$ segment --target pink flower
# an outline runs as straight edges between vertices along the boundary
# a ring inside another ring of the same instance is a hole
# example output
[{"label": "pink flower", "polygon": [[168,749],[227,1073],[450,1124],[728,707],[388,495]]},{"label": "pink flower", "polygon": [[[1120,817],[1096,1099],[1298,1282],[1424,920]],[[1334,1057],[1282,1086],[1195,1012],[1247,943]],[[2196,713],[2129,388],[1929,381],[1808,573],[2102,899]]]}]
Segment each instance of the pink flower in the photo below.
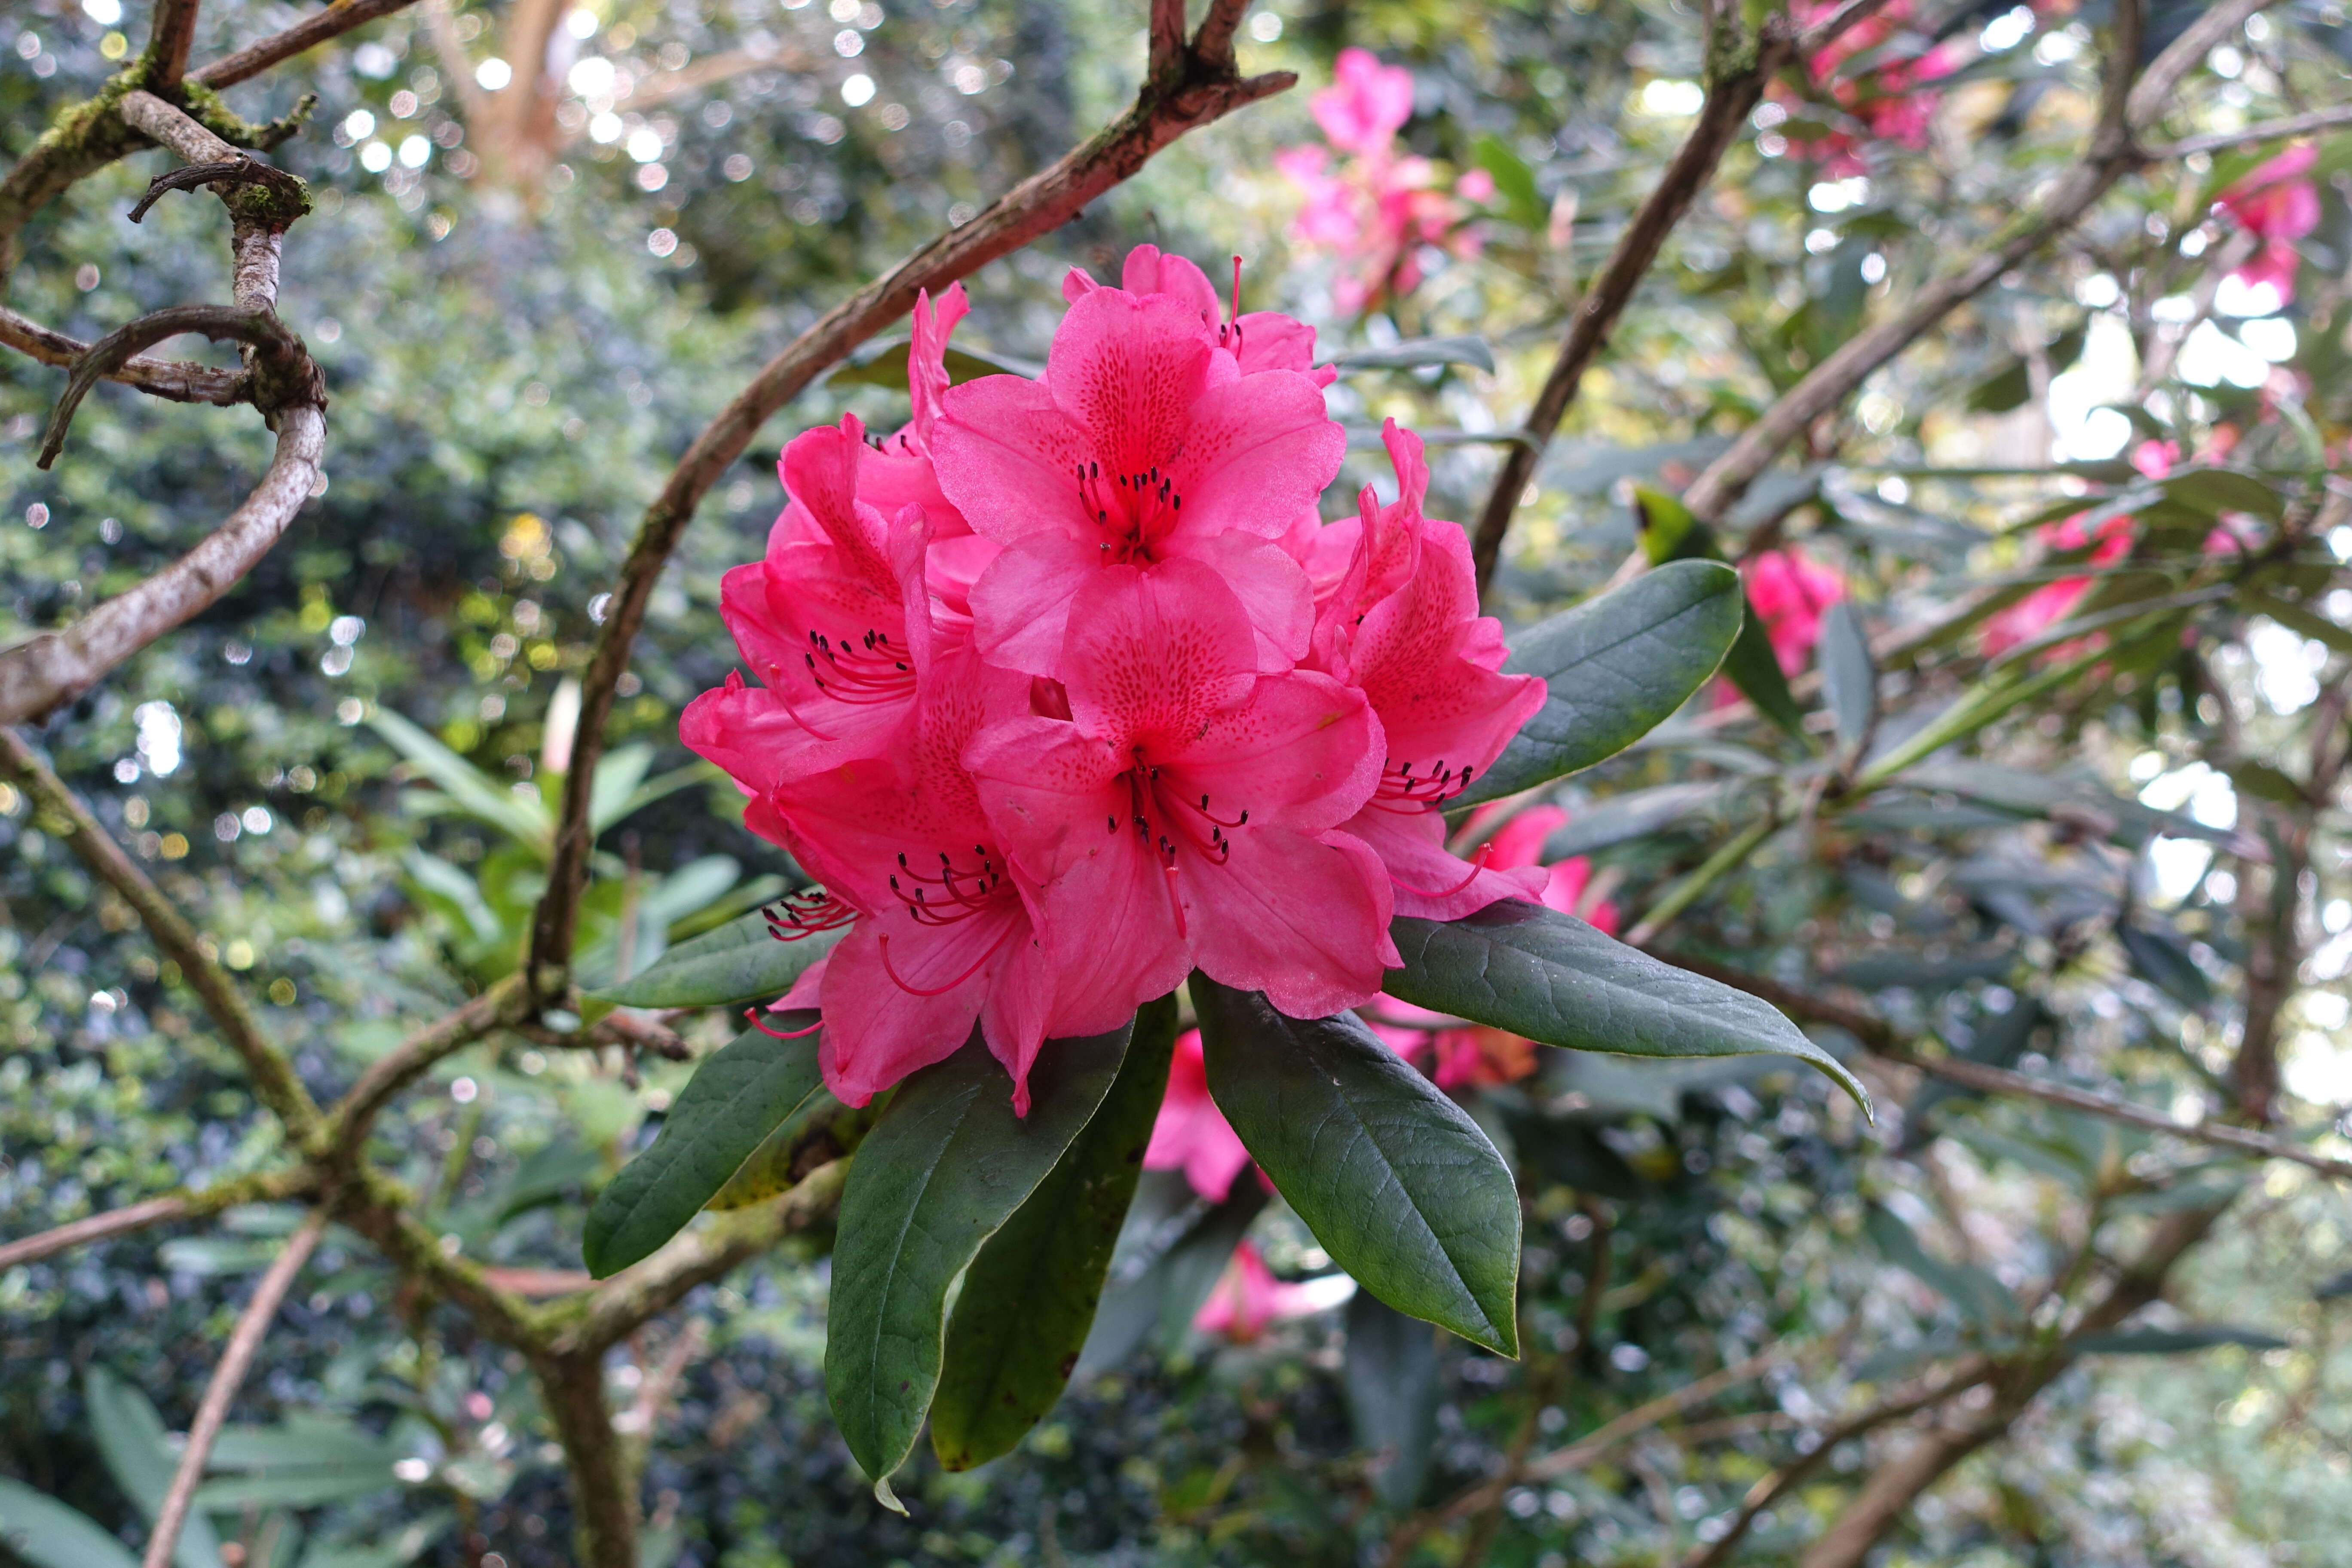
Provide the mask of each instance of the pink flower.
[{"label": "pink flower", "polygon": [[2134,447],[2130,458],[2132,468],[2145,478],[2158,479],[2168,477],[2180,458],[2180,449],[2178,442],[2151,438],[2141,441]]},{"label": "pink flower", "polygon": [[[1486,839],[1485,863],[1498,870],[1539,865],[1545,842],[1570,819],[1568,812],[1558,805],[1542,805],[1520,809]],[[1541,866],[1546,879],[1538,901],[1556,911],[1581,918],[1605,934],[1615,935],[1619,922],[1616,906],[1604,900],[1580,914],[1579,907],[1592,876],[1591,862],[1581,856],[1568,858]],[[1493,815],[1509,808],[1499,801],[1473,814],[1465,830],[1475,838]]]},{"label": "pink flower", "polygon": [[1504,897],[1536,897],[1540,879],[1503,874],[1457,858],[1445,849],[1442,805],[1485,771],[1547,697],[1541,679],[1499,673],[1507,653],[1498,621],[1480,615],[1466,534],[1458,525],[1422,515],[1429,476],[1419,438],[1390,420],[1382,431],[1400,485],[1397,500],[1383,506],[1369,485],[1359,494],[1360,518],[1330,525],[1312,545],[1318,552],[1353,539],[1349,566],[1317,616],[1315,658],[1321,667],[1360,689],[1379,720],[1386,753],[1376,793],[1345,827],[1378,853],[1393,885],[1398,913],[1441,920],[1458,919]]},{"label": "pink flower", "polygon": [[1309,109],[1330,144],[1344,151],[1368,154],[1382,151],[1412,114],[1414,95],[1413,78],[1406,68],[1382,66],[1374,55],[1360,47],[1343,48],[1335,61],[1335,85],[1310,97]]},{"label": "pink flower", "polygon": [[1325,413],[1321,385],[1300,369],[1244,371],[1189,292],[1138,292],[1088,285],[1079,289],[1055,339],[1043,382],[1008,375],[983,377],[950,390],[931,441],[942,487],[976,531],[1005,547],[971,585],[975,634],[988,659],[1034,674],[1055,676],[1072,601],[1090,580],[1109,566],[1154,571],[1171,560],[1202,562],[1246,598],[1257,667],[1278,672],[1305,651],[1312,603],[1305,578],[1271,542],[1315,502],[1344,458],[1345,434]]},{"label": "pink flower", "polygon": [[[2094,584],[2093,576],[2076,576],[2053,581],[1987,619],[1979,634],[1979,646],[1986,655],[1992,658],[2037,637],[2065,618]],[[2040,529],[2038,536],[2053,550],[2074,551],[2096,543],[2089,558],[2091,565],[2108,565],[2128,552],[2133,542],[2132,520],[2128,515],[2115,514],[2097,525],[2095,535],[2084,513]]]},{"label": "pink flower", "polygon": [[[1858,123],[1860,133],[1834,128],[1819,139],[1793,143],[1801,153],[1822,161],[1824,174],[1840,178],[1866,171],[1860,151],[1869,142],[1891,142],[1908,148],[1923,148],[1942,93],[1927,85],[1949,76],[1965,62],[1963,47],[1948,42],[1920,49],[1903,30],[1913,16],[1909,0],[1896,0],[1850,27],[1808,60],[1808,73],[1819,94]],[[1840,0],[1796,0],[1791,18],[1808,27],[1837,11]],[[1769,95],[1782,103],[1796,101],[1797,92],[1776,81]],[[1852,72],[1844,69],[1847,62],[1867,53],[1873,61]]]},{"label": "pink flower", "polygon": [[1192,1029],[1177,1038],[1166,1092],[1142,1162],[1148,1170],[1181,1170],[1194,1193],[1210,1203],[1223,1203],[1236,1175],[1251,1163],[1251,1156],[1208,1091],[1200,1033]]},{"label": "pink flower", "polygon": [[1245,1239],[1238,1245],[1223,1275],[1193,1319],[1192,1327],[1200,1332],[1223,1335],[1236,1342],[1252,1342],[1275,1321],[1307,1315],[1318,1310],[1317,1293],[1307,1286],[1279,1281],[1272,1275],[1254,1244]]},{"label": "pink flower", "polygon": [[961,281],[943,293],[935,306],[927,290],[919,292],[911,321],[908,374],[911,416],[905,427],[871,446],[864,455],[858,477],[859,496],[891,517],[908,504],[922,506],[935,540],[970,533],[970,527],[940,490],[930,458],[929,441],[950,382],[944,357],[954,327],[969,310],[969,300]]},{"label": "pink flower", "polygon": [[2245,230],[2263,242],[2260,250],[2232,275],[2249,287],[2268,283],[2276,289],[2282,304],[2292,300],[2300,258],[2294,242],[2314,231],[2322,214],[2315,182],[2308,176],[2317,159],[2316,146],[2303,144],[2288,148],[2254,167],[2221,193],[2215,205]]},{"label": "pink flower", "polygon": [[1810,561],[1796,544],[1754,555],[1740,563],[1748,599],[1762,622],[1783,674],[1792,676],[1802,668],[1819,638],[1822,621],[1828,608],[1846,595],[1842,576],[1832,568]]},{"label": "pink flower", "polygon": [[1025,873],[1047,887],[1046,911],[1083,934],[1061,983],[1118,1016],[1172,988],[1195,965],[1223,984],[1260,991],[1292,1016],[1322,1016],[1369,999],[1397,956],[1386,932],[1392,908],[1377,858],[1356,839],[1332,831],[1379,786],[1378,725],[1362,694],[1321,673],[1257,674],[1245,605],[1209,566],[1178,556],[1149,571],[1131,565],[1096,568],[1083,582],[1068,612],[1057,714],[1033,710],[992,723],[965,756]]},{"label": "pink flower", "polygon": [[[749,688],[738,677],[694,700],[681,719],[681,738],[689,748],[726,769],[751,793],[876,752],[897,727],[915,697],[916,680],[907,624],[908,598],[919,590],[921,512],[909,508],[894,525],[858,494],[865,432],[854,415],[839,425],[806,431],[788,444],[778,465],[791,500],[771,532],[766,559],[730,570],[721,581],[721,615],[761,686]],[[913,582],[900,575],[900,564],[919,574]]]}]

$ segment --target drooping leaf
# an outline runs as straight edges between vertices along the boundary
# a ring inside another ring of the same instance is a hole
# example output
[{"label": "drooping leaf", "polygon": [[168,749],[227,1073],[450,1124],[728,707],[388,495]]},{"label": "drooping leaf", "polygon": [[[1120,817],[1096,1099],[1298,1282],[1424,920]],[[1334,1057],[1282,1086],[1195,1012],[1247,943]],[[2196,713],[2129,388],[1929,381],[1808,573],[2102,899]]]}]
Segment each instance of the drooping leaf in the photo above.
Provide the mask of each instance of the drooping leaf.
[{"label": "drooping leaf", "polygon": [[2288,1341],[2263,1331],[2239,1326],[2220,1324],[2194,1324],[2167,1329],[2132,1329],[2086,1336],[2067,1347],[2075,1354],[2128,1354],[2149,1355],[2173,1354],[2229,1345],[2263,1351],[2289,1348]]},{"label": "drooping leaf", "polygon": [[554,825],[551,814],[537,796],[519,796],[404,716],[389,710],[375,707],[367,713],[367,722],[420,773],[443,790],[457,810],[529,847],[543,858],[551,849]]},{"label": "drooping leaf", "polygon": [[1341,370],[1412,369],[1438,365],[1468,364],[1492,374],[1495,368],[1491,348],[1484,338],[1471,333],[1405,340],[1387,346],[1352,349],[1335,355],[1326,363]]},{"label": "drooping leaf", "polygon": [[[603,1279],[652,1254],[686,1226],[766,1139],[821,1088],[817,1035],[778,1039],[754,1026],[701,1064],[673,1104],[652,1146],[634,1159],[600,1192],[586,1218],[582,1242],[585,1266],[595,1278]],[[805,1026],[813,1019],[797,1014],[781,1016],[786,1027]]]},{"label": "drooping leaf", "polygon": [[590,1000],[615,1005],[651,1008],[721,1006],[778,998],[840,939],[846,928],[822,931],[787,942],[774,938],[761,911],[754,910],[665,952],[658,962],[624,983],[586,993]]},{"label": "drooping leaf", "polygon": [[1725,678],[1762,714],[1801,742],[1807,741],[1802,710],[1797,706],[1762,621],[1751,602],[1743,597],[1744,616],[1737,636],[1721,663]]},{"label": "drooping leaf", "polygon": [[2222,468],[2200,468],[2176,474],[2159,482],[2159,488],[2168,498],[2213,517],[2226,511],[2252,512],[2275,522],[2284,515],[2285,500],[2276,489],[2252,476]]},{"label": "drooping leaf", "polygon": [[120,1541],[85,1515],[18,1481],[0,1476],[0,1547],[36,1568],[139,1568],[139,1560]]},{"label": "drooping leaf", "polygon": [[1860,749],[1869,735],[1877,712],[1876,673],[1866,635],[1850,600],[1842,598],[1831,605],[1822,619],[1817,656],[1829,710],[1834,720],[1839,743],[1850,752]]},{"label": "drooping leaf", "polygon": [[1449,805],[1465,805],[1501,797],[1598,763],[1623,749],[1673,713],[1714,673],[1739,629],[1740,601],[1738,574],[1717,562],[1675,562],[1537,625],[1517,637],[1505,670],[1543,676],[1550,688],[1546,704],[1527,723],[1488,772]]},{"label": "drooping leaf", "polygon": [[[904,392],[908,386],[909,340],[896,337],[866,347],[831,372],[825,379],[828,386],[871,385]],[[1043,374],[1044,366],[967,346],[949,346],[943,357],[951,385],[992,374],[1009,374],[1034,379]]]},{"label": "drooping leaf", "polygon": [[980,1251],[968,1271],[947,1331],[944,1365],[931,1413],[933,1447],[946,1469],[964,1470],[1007,1452],[1057,1403],[1087,1341],[1165,1089],[1177,1027],[1173,996],[1148,1004],[1138,1015],[1125,1058],[1099,1109],[1036,1190]]},{"label": "drooping leaf", "polygon": [[[151,1523],[159,1515],[177,1467],[177,1456],[160,1414],[145,1394],[103,1367],[93,1365],[85,1382],[85,1397],[93,1435],[107,1469],[122,1491]],[[173,1558],[178,1568],[221,1568],[221,1544],[209,1519],[193,1512],[185,1521]]]},{"label": "drooping leaf", "polygon": [[2211,982],[2193,958],[2185,941],[2169,929],[2127,921],[2117,925],[2116,935],[2137,973],[2185,1006],[2196,1011],[2209,1005],[2213,998]]},{"label": "drooping leaf", "polygon": [[1582,921],[1535,905],[1506,900],[1463,920],[1444,923],[1400,916],[1391,928],[1405,966],[1389,973],[1385,989],[1405,1002],[1516,1033],[1538,1043],[1585,1050],[1666,1058],[1779,1053],[1804,1061],[1830,1075],[1868,1112],[1869,1096],[1848,1070],[1771,1006],[1742,992],[1666,963],[1602,934]]},{"label": "drooping leaf", "polygon": [[1030,1076],[1032,1104],[1026,1119],[1013,1113],[1011,1080],[975,1034],[955,1055],[907,1079],[858,1152],[842,1198],[834,1256],[824,1381],[836,1422],[856,1461],[876,1482],[877,1498],[895,1507],[887,1479],[908,1456],[931,1403],[941,1368],[948,1290],[989,1239],[1035,1190],[1107,1096],[1129,1041],[1132,1025],[1108,1035],[1045,1042]]},{"label": "drooping leaf", "polygon": [[1392,1509],[1408,1509],[1415,1502],[1429,1471],[1443,1393],[1434,1332],[1429,1325],[1398,1311],[1370,1292],[1360,1289],[1347,1306],[1343,1388],[1360,1446],[1380,1457],[1374,1484],[1383,1502]]},{"label": "drooping leaf", "polygon": [[1515,1354],[1520,1215],[1515,1184],[1498,1152],[1467,1114],[1380,1041],[1351,1013],[1319,1020],[1289,1019],[1258,994],[1231,990],[1196,973],[1190,985],[1200,1017],[1209,1088],[1244,1144],[1337,1263],[1391,1306],[1506,1354]]}]

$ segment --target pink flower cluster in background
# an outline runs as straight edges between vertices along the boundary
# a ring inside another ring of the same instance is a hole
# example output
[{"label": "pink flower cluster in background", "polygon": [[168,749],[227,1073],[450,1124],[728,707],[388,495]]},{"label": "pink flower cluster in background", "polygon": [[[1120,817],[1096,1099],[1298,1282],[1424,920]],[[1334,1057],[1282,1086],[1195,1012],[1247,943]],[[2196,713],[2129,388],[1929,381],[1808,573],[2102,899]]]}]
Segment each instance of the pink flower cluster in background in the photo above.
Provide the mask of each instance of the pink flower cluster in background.
[{"label": "pink flower cluster in background", "polygon": [[1539,679],[1504,675],[1500,626],[1480,615],[1465,531],[1423,514],[1428,476],[1417,437],[1391,425],[1384,434],[1399,489],[1390,502],[1365,487],[1354,516],[1326,526],[1318,508],[1346,449],[1312,364],[1313,331],[1276,312],[1226,313],[1201,269],[1147,245],[1130,254],[1117,289],[1074,271],[1043,378],[993,375],[950,388],[942,356],[964,302],[961,287],[915,310],[908,426],[877,442],[853,416],[794,437],[779,462],[789,500],[762,559],[726,574],[721,610],[751,672],[696,699],[680,722],[687,745],[727,770],[747,795],[746,826],[787,848],[823,885],[775,916],[781,936],[848,928],[784,1002],[822,1010],[825,1082],[852,1106],[955,1050],[978,1026],[1026,1110],[1029,1068],[1044,1039],[1111,1031],[1195,968],[1304,1017],[1368,1003],[1398,957],[1388,931],[1393,913],[1456,919],[1504,896],[1541,897],[1543,874],[1467,862],[1447,851],[1440,806],[1486,768],[1546,696]]},{"label": "pink flower cluster in background", "polygon": [[1335,285],[1335,303],[1350,315],[1411,291],[1423,280],[1422,247],[1436,247],[1462,256],[1476,255],[1482,242],[1476,227],[1467,222],[1475,205],[1493,198],[1495,184],[1486,170],[1469,170],[1448,186],[1437,164],[1395,149],[1396,133],[1412,115],[1414,89],[1411,71],[1381,65],[1369,51],[1350,47],[1337,57],[1334,85],[1312,96],[1308,105],[1328,144],[1286,148],[1276,154],[1276,165],[1307,197],[1293,233],[1308,248],[1339,256],[1345,265]]},{"label": "pink flower cluster in background", "polygon": [[1811,560],[1794,543],[1753,554],[1739,563],[1748,600],[1764,626],[1782,674],[1792,677],[1803,668],[1819,640],[1822,620],[1829,608],[1845,596],[1844,581],[1835,569]]},{"label": "pink flower cluster in background", "polygon": [[2276,289],[2281,306],[2292,300],[2300,256],[2294,242],[2314,231],[2321,216],[2319,196],[2311,174],[2318,156],[2316,146],[2305,144],[2288,148],[2251,169],[2220,194],[2215,205],[2239,226],[2260,242],[2258,250],[2232,275],[2250,288],[2266,284]]},{"label": "pink flower cluster in background", "polygon": [[[1807,60],[1809,75],[1827,100],[1853,122],[1854,129],[1835,128],[1811,142],[1789,138],[1795,152],[1821,162],[1827,175],[1841,178],[1865,171],[1860,150],[1871,142],[1890,142],[1911,150],[1925,147],[1929,125],[1943,95],[1932,84],[1952,74],[1964,61],[1964,48],[1951,41],[1906,51],[1906,27],[1913,18],[1912,0],[1895,0],[1851,27]],[[1841,9],[1841,0],[1795,0],[1791,16],[1801,26],[1812,26]],[[1794,89],[1776,80],[1769,95],[1786,105],[1798,100]],[[1874,62],[1853,71],[1841,71],[1846,62],[1867,52]]]}]

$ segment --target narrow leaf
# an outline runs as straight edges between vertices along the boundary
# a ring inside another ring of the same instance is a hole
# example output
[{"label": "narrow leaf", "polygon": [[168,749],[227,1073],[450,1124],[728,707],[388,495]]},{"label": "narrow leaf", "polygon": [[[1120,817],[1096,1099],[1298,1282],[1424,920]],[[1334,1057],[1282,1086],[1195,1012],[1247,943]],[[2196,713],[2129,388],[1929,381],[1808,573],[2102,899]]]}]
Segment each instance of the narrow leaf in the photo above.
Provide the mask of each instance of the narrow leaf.
[{"label": "narrow leaf", "polygon": [[1864,745],[1877,714],[1876,674],[1866,635],[1850,600],[1842,598],[1831,605],[1822,619],[1818,653],[1825,693],[1841,745],[1852,752]]},{"label": "narrow leaf", "polygon": [[1672,714],[1715,672],[1740,627],[1741,601],[1737,573],[1716,562],[1669,563],[1617,590],[1541,622],[1517,638],[1505,670],[1540,675],[1549,683],[1549,696],[1487,773],[1449,805],[1465,805],[1496,799],[1596,763],[1623,749]]},{"label": "narrow leaf", "polygon": [[[92,1365],[85,1382],[85,1400],[100,1455],[113,1479],[146,1519],[152,1522],[160,1512],[179,1461],[163,1419],[145,1393],[100,1366]],[[221,1544],[210,1520],[196,1512],[186,1519],[173,1553],[176,1568],[220,1568]]]},{"label": "narrow leaf", "polygon": [[651,1147],[630,1162],[598,1195],[585,1220],[583,1255],[590,1273],[601,1279],[650,1255],[685,1226],[772,1132],[792,1116],[821,1086],[817,1035],[780,1040],[754,1027],[703,1062],[678,1095]]},{"label": "narrow leaf", "polygon": [[1234,991],[1196,973],[1190,987],[1200,1016],[1209,1088],[1245,1146],[1336,1262],[1390,1305],[1508,1355],[1517,1354],[1516,1294],[1521,1217],[1514,1182],[1502,1158],[1473,1120],[1349,1013],[1320,1020],[1289,1019],[1256,993]]},{"label": "narrow leaf", "polygon": [[1360,1445],[1376,1455],[1375,1486],[1383,1502],[1392,1509],[1409,1509],[1418,1497],[1430,1468],[1443,1391],[1434,1331],[1427,1325],[1396,1311],[1368,1291],[1359,1291],[1347,1307],[1343,1389]]},{"label": "narrow leaf", "polygon": [[1864,1230],[1888,1260],[1960,1308],[1972,1321],[1994,1328],[2016,1321],[2020,1305],[2009,1289],[1988,1271],[1969,1265],[1948,1263],[1929,1254],[1908,1225],[1887,1208],[1872,1204],[1864,1219]]},{"label": "narrow leaf", "polygon": [[545,854],[552,838],[553,820],[544,805],[519,796],[417,725],[390,710],[376,708],[367,713],[367,722],[423,774],[443,789],[460,811]]},{"label": "narrow leaf", "polygon": [[1738,787],[1736,783],[1705,781],[1664,784],[1609,796],[1591,805],[1582,807],[1546,839],[1541,858],[1546,864],[1654,834],[1716,805]]},{"label": "narrow leaf", "polygon": [[1753,605],[1743,598],[1745,615],[1736,637],[1723,661],[1723,674],[1759,712],[1802,742],[1806,740],[1802,711],[1796,705],[1763,623]]},{"label": "narrow leaf", "polygon": [[138,1568],[138,1560],[114,1536],[81,1513],[16,1480],[0,1476],[0,1547],[35,1568]]},{"label": "narrow leaf", "polygon": [[1405,967],[1388,975],[1387,993],[1406,1002],[1510,1031],[1542,1044],[1634,1056],[1687,1058],[1769,1053],[1801,1058],[1832,1077],[1868,1112],[1869,1096],[1849,1071],[1770,1005],[1742,992],[1666,963],[1602,934],[1581,921],[1531,904],[1507,900],[1457,921],[1442,923],[1401,916],[1391,928]]},{"label": "narrow leaf", "polygon": [[2186,1325],[2179,1328],[2126,1330],[2084,1337],[2068,1347],[2075,1354],[2170,1354],[2230,1345],[2264,1351],[2288,1348],[2289,1342],[2266,1332],[2231,1325]]},{"label": "narrow leaf", "polygon": [[1031,1072],[1032,1106],[1026,1119],[1013,1114],[1010,1079],[975,1034],[955,1055],[907,1079],[857,1153],[841,1203],[834,1260],[824,1380],[836,1424],[887,1506],[887,1479],[909,1455],[933,1397],[941,1368],[948,1290],[989,1239],[1034,1191],[1094,1114],[1111,1089],[1132,1025],[1108,1035],[1045,1042]]},{"label": "narrow leaf", "polygon": [[1492,374],[1495,368],[1492,352],[1485,339],[1471,333],[1405,340],[1384,347],[1360,348],[1340,353],[1326,363],[1340,370],[1410,369],[1449,364],[1468,364]]},{"label": "narrow leaf", "polygon": [[1133,1038],[1103,1104],[1035,1192],[982,1248],[969,1269],[947,1331],[944,1368],[931,1413],[933,1447],[946,1469],[962,1471],[1008,1452],[1057,1403],[1087,1342],[1166,1086],[1175,1034],[1176,1008],[1172,995],[1147,1005],[1137,1016]]},{"label": "narrow leaf", "polygon": [[1480,135],[1474,146],[1473,156],[1477,164],[1494,177],[1496,192],[1503,199],[1506,213],[1515,224],[1539,235],[1547,226],[1549,211],[1541,197],[1532,169],[1499,137],[1490,132]]},{"label": "narrow leaf", "polygon": [[658,962],[626,982],[585,993],[589,1000],[617,1005],[650,1008],[720,1006],[777,998],[829,951],[847,928],[819,931],[787,942],[773,937],[761,910],[754,910],[666,952]]}]

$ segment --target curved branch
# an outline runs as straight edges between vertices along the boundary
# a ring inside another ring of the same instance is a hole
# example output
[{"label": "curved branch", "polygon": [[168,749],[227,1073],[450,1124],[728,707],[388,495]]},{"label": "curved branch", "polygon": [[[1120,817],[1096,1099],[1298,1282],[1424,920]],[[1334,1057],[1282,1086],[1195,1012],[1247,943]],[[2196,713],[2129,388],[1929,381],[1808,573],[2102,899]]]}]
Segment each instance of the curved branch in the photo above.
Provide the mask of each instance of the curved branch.
[{"label": "curved branch", "polygon": [[281,62],[369,22],[405,8],[416,0],[335,0],[324,10],[278,34],[202,67],[189,77],[194,82],[217,89],[242,82]]},{"label": "curved branch", "polygon": [[[142,356],[105,371],[102,378],[171,401],[227,406],[247,401],[247,378],[242,371],[223,369],[187,362],[152,359]],[[41,363],[68,369],[89,353],[92,345],[0,307],[0,343],[18,350]]]},{"label": "curved branch", "polygon": [[225,1182],[200,1192],[169,1194],[83,1218],[0,1246],[0,1273],[76,1247],[101,1242],[156,1226],[203,1217],[239,1205],[307,1195],[317,1188],[314,1174],[307,1169],[295,1169]]},{"label": "curved branch", "polygon": [[441,1060],[521,1015],[522,985],[511,975],[412,1036],[371,1065],[330,1111],[334,1146],[329,1158],[344,1169],[356,1162],[378,1113],[401,1091]]},{"label": "curved branch", "polygon": [[91,344],[72,368],[68,382],[56,406],[36,465],[47,470],[60,452],[78,405],[98,381],[153,344],[184,333],[200,332],[215,341],[236,340],[262,347],[284,362],[302,353],[300,343],[270,314],[226,306],[189,305],[170,307],[138,319]]},{"label": "curved branch", "polygon": [[576,747],[569,767],[547,889],[534,919],[528,977],[541,999],[559,994],[572,944],[578,903],[587,875],[591,785],[614,696],[657,579],[707,490],[742,453],[762,424],[856,345],[908,313],[919,290],[940,289],[1069,220],[1184,133],[1295,83],[1287,71],[1241,79],[1230,65],[1230,37],[1244,0],[1215,0],[1172,80],[1151,79],[1126,115],[1050,167],[1021,184],[971,222],[944,233],[882,278],[835,307],[773,359],[695,440],[645,516],[615,589],[585,678]]},{"label": "curved branch", "polygon": [[205,1391],[146,1549],[141,1568],[168,1568],[213,1447],[226,1420],[229,1408],[292,1282],[323,1236],[328,1217],[324,1208],[314,1209],[268,1268],[236,1327],[222,1360]]},{"label": "curved branch", "polygon": [[244,503],[213,533],[168,568],[107,602],[62,632],[43,633],[0,652],[0,725],[38,717],[78,697],[127,658],[216,602],[272,548],[319,481],[324,447],[325,416],[317,406],[297,405],[280,415],[276,449],[270,467]]}]

